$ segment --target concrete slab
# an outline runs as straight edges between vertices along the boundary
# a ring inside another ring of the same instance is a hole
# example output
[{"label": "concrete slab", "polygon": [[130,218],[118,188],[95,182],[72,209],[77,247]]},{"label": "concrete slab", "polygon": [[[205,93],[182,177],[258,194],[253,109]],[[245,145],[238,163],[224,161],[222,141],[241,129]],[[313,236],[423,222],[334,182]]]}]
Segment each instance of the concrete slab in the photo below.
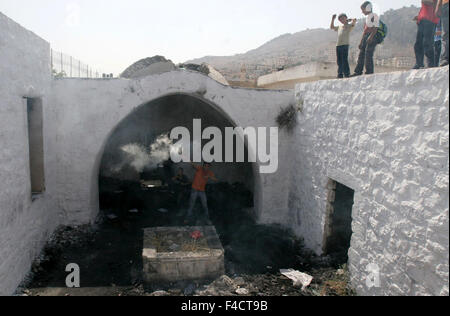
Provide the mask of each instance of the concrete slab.
[{"label": "concrete slab", "polygon": [[[144,279],[148,282],[165,281],[172,282],[184,280],[199,280],[219,277],[224,274],[224,251],[218,236],[216,230],[213,226],[204,226],[200,227],[167,227],[149,228],[144,230],[143,261],[143,265]],[[204,236],[195,242],[189,235],[197,230]],[[171,249],[177,248],[180,247],[173,252]]]}]

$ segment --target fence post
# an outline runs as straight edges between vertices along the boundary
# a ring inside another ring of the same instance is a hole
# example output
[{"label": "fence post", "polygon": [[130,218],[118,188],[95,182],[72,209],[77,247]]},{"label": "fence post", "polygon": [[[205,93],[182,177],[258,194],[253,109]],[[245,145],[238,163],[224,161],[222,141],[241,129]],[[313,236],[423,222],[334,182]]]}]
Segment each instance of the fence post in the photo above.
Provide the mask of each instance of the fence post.
[{"label": "fence post", "polygon": [[63,71],[63,54],[61,51],[61,71],[60,71],[62,75]]},{"label": "fence post", "polygon": [[73,58],[74,57],[70,56],[70,77],[72,78],[73,77],[72,73],[73,67]]}]

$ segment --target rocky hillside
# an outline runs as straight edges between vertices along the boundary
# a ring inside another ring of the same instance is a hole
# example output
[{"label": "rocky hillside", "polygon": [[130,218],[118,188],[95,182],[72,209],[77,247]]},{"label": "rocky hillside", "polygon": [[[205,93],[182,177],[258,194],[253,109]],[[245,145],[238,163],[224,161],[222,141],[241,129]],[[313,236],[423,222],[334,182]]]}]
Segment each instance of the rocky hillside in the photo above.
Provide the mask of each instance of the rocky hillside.
[{"label": "rocky hillside", "polygon": [[[260,47],[243,54],[232,56],[209,56],[189,61],[189,63],[200,63],[207,62],[223,73],[228,80],[240,80],[241,69],[244,64],[247,74],[247,79],[254,79],[277,68],[294,66],[314,61],[328,61],[335,44],[336,38],[336,33],[328,29],[310,29],[293,34],[284,34],[266,43]],[[413,6],[385,12],[381,17],[388,27],[389,34],[383,45],[382,53],[383,58],[398,57],[410,57],[414,55],[413,48],[417,26],[412,20],[420,10]],[[357,47],[363,28],[363,20],[359,20],[351,39],[353,48]]]}]

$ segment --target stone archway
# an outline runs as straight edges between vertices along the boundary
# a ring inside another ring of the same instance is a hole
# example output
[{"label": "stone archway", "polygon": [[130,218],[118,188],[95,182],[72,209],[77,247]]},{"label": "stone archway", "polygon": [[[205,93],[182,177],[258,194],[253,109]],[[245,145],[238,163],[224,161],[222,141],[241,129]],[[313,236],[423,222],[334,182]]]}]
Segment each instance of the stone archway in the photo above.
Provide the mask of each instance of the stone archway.
[{"label": "stone archway", "polygon": [[[216,126],[222,129],[226,127],[234,127],[238,126],[228,114],[216,104],[196,94],[180,93],[171,93],[151,100],[138,106],[120,121],[108,135],[97,157],[93,177],[91,205],[93,212],[91,220],[95,218],[100,210],[98,179],[105,170],[105,156],[113,150],[126,143],[138,138],[140,133],[158,135],[169,132],[170,127],[189,125],[189,119],[200,118],[204,123],[203,128],[212,126]],[[245,182],[253,194],[253,217],[258,220],[262,195],[260,186],[261,182],[258,163],[247,163],[243,165],[218,163],[215,168],[219,178],[228,183],[239,182]]]}]

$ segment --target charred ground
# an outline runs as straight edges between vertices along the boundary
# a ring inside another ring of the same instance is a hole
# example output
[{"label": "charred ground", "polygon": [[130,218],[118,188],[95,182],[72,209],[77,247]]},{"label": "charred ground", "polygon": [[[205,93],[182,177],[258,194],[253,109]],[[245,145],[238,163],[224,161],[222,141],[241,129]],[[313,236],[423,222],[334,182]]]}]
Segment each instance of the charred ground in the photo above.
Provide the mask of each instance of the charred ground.
[{"label": "charred ground", "polygon": [[[143,189],[138,183],[128,182],[121,182],[119,187],[110,179],[102,179],[111,189],[107,192],[115,192],[116,196],[109,194],[101,196],[103,209],[96,225],[76,227],[60,227],[46,247],[42,255],[33,265],[32,272],[17,294],[30,295],[107,295],[115,296],[138,295],[237,295],[236,290],[240,288],[246,290],[237,292],[255,296],[268,296],[353,295],[352,291],[348,284],[348,276],[342,256],[336,255],[317,257],[303,247],[303,243],[287,230],[279,226],[257,225],[252,212],[253,194],[240,183],[233,184],[221,183],[208,186],[208,193],[211,221],[216,228],[225,251],[226,275],[216,280],[182,281],[170,284],[144,284],[142,276],[142,258],[143,228],[165,226],[203,225],[208,223],[199,206],[194,219],[186,221],[185,209],[189,195],[187,191],[179,207],[172,191],[166,188]],[[305,291],[293,286],[291,281],[281,276],[278,269],[291,268],[314,275],[313,284]],[[65,268],[68,263],[78,263],[81,271],[81,289],[65,289],[66,274]],[[140,213],[129,213],[134,208],[138,209]]]}]

